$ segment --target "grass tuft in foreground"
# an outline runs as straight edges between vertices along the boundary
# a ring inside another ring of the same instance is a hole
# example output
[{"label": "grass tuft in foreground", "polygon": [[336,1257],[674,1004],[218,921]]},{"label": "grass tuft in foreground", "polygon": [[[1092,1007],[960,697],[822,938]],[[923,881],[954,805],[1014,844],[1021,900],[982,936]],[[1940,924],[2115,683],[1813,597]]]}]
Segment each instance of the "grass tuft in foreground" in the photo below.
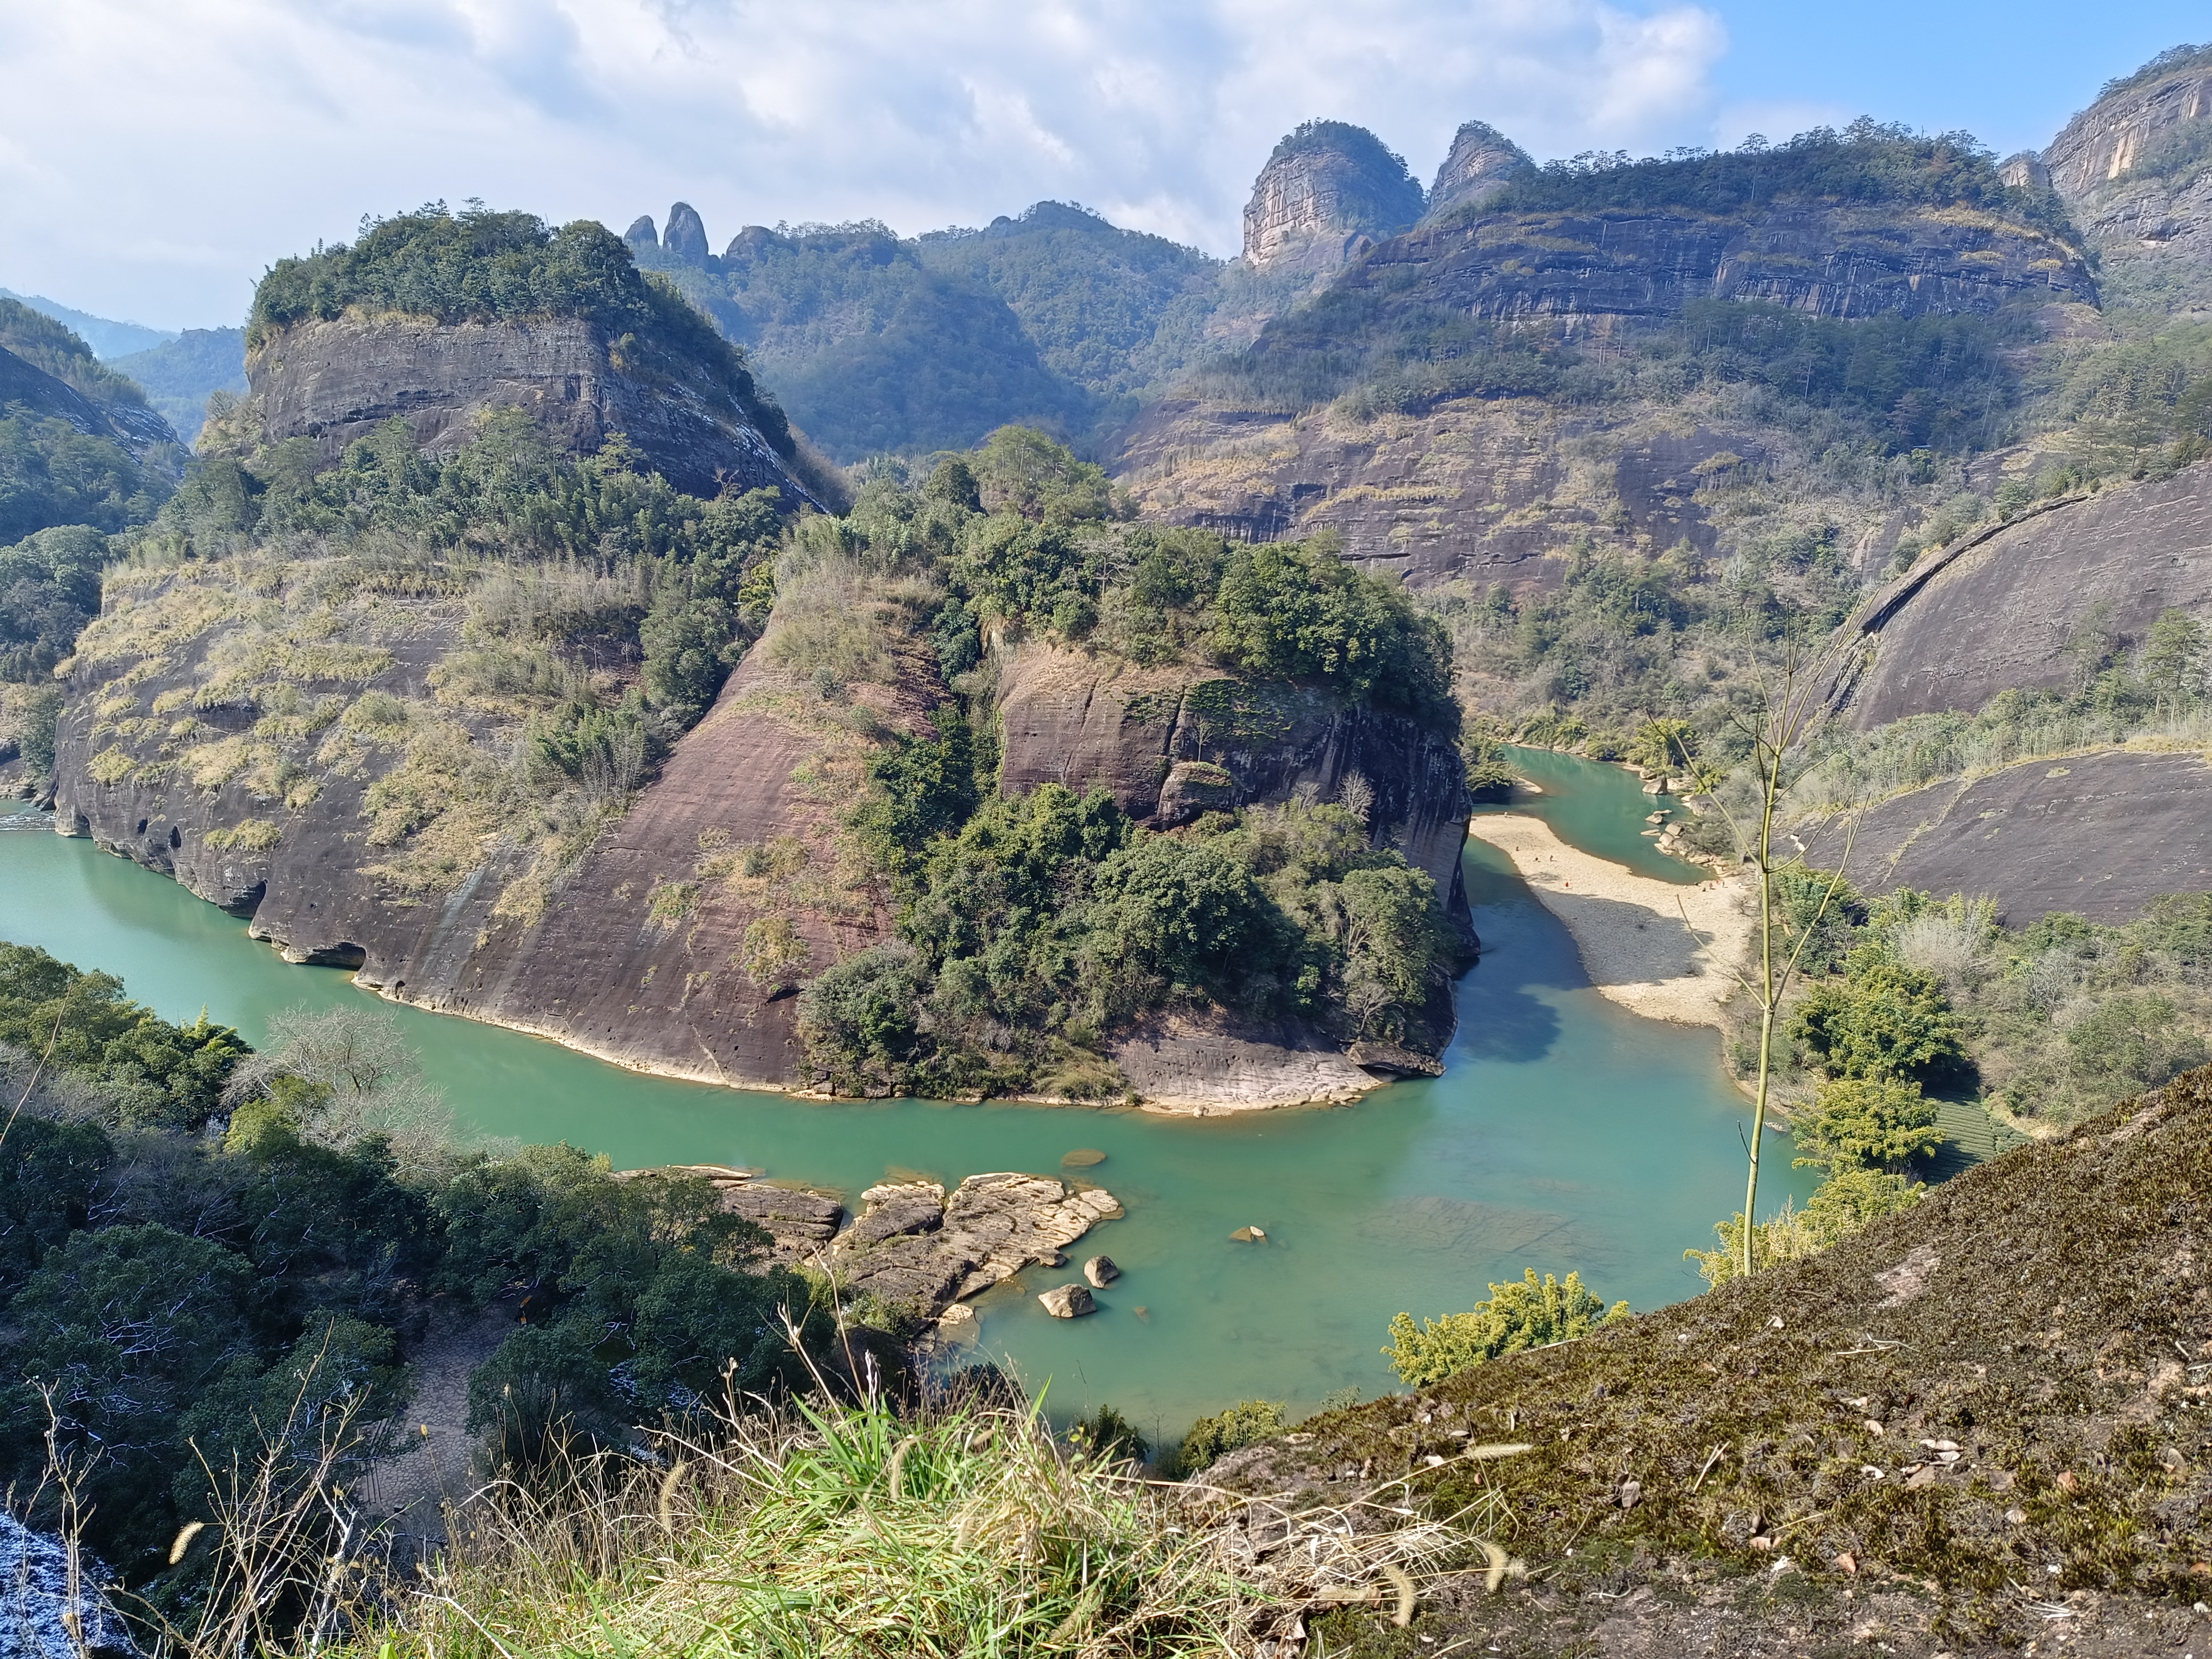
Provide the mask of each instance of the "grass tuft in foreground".
[{"label": "grass tuft in foreground", "polygon": [[1243,1652],[1292,1634],[1304,1612],[1370,1604],[1378,1618],[1402,1622],[1428,1585],[1503,1557],[1464,1523],[1418,1518],[1386,1492],[1349,1506],[1304,1508],[1144,1479],[1137,1464],[1059,1443],[1036,1411],[968,1402],[902,1417],[884,1407],[802,1405],[789,1413],[727,1416],[706,1433],[657,1436],[649,1459],[611,1453],[569,1459],[545,1480],[491,1486],[453,1516],[453,1549],[327,1653],[381,1659],[507,1659],[523,1655],[1157,1655]]}]

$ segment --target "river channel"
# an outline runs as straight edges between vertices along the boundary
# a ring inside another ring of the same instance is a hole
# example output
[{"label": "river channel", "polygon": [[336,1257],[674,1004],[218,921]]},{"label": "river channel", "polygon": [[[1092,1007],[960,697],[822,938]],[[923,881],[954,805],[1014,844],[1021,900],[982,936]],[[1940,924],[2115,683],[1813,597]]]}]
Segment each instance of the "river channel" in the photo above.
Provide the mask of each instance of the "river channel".
[{"label": "river channel", "polygon": [[[1371,1397],[1396,1385],[1380,1352],[1392,1314],[1461,1311],[1522,1267],[1581,1272],[1595,1291],[1645,1309],[1696,1294],[1701,1285],[1682,1254],[1741,1201],[1744,1105],[1720,1073],[1714,1034],[1632,1017],[1590,988],[1564,928],[1534,901],[1502,854],[1470,841],[1464,870],[1485,955],[1458,988],[1459,1026],[1443,1079],[1393,1085],[1352,1107],[1188,1120],[1121,1110],[901,1102],[821,1103],[641,1076],[525,1035],[398,1006],[387,1006],[465,1127],[489,1134],[570,1143],[608,1155],[618,1168],[691,1161],[741,1164],[853,1194],[890,1172],[918,1171],[948,1183],[989,1170],[1056,1172],[1070,1150],[1098,1149],[1107,1161],[1085,1173],[1120,1197],[1128,1216],[1096,1229],[1077,1249],[1110,1253],[1125,1271],[1094,1317],[1061,1322],[1047,1317],[1031,1296],[1066,1274],[1030,1273],[1036,1285],[1001,1287],[979,1302],[980,1346],[1048,1395],[1054,1416],[1109,1401],[1155,1437],[1240,1397],[1285,1400],[1296,1413],[1347,1386]],[[131,995],[173,1020],[207,1012],[258,1042],[278,1010],[341,1006],[368,997],[343,971],[287,966],[239,921],[127,860],[27,826],[0,832],[0,937],[122,977]],[[1688,882],[1705,872],[1662,856],[1638,833],[1650,804],[1625,771],[1547,754],[1522,756],[1544,793],[1536,806],[1564,838],[1651,874]],[[1799,1171],[1764,1181],[1765,1200],[1810,1189]],[[1266,1230],[1263,1246],[1231,1241],[1247,1224]]]}]

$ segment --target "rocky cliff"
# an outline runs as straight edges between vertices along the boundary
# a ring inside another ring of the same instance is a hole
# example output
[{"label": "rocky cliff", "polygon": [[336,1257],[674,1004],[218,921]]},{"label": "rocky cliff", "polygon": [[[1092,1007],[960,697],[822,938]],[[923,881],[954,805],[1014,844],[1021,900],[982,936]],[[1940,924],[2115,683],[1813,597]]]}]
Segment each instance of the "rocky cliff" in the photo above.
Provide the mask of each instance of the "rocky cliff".
[{"label": "rocky cliff", "polygon": [[[1696,301],[1748,301],[1839,323],[2003,316],[2029,338],[2097,293],[2082,253],[2057,231],[1984,208],[1770,198],[1732,212],[1647,205],[1450,214],[1378,244],[1307,312],[1276,319],[1248,356],[1242,377],[1216,374],[1158,401],[1125,433],[1121,472],[1147,514],[1261,541],[1335,529],[1350,556],[1425,585],[1452,580],[1537,586],[1559,580],[1554,554],[1578,537],[1649,550],[1715,548],[1731,495],[1806,471],[1805,427],[1747,398],[1650,398],[1624,374],[1624,395],[1600,395],[1595,386]],[[1593,389],[1573,389],[1552,362],[1571,361]],[[1340,366],[1366,360],[1372,394]],[[1298,409],[1282,387],[1307,388]]]},{"label": "rocky cliff", "polygon": [[1940,895],[1957,893],[1994,899],[2006,924],[2018,928],[2058,910],[2116,925],[2140,916],[2161,895],[2212,890],[2212,769],[2199,754],[2118,750],[2022,763],[1982,776],[1944,781],[1879,803],[1850,821],[1839,818],[1797,826],[1795,832],[1808,864],[1833,868],[1849,854],[1848,872],[1853,883],[1869,893],[1905,887]]},{"label": "rocky cliff", "polygon": [[166,420],[144,404],[118,402],[109,406],[95,404],[64,381],[4,348],[0,348],[0,408],[18,404],[35,416],[61,420],[84,435],[106,439],[120,445],[137,459],[158,445],[176,445],[177,436]]},{"label": "rocky cliff", "polygon": [[307,319],[270,332],[246,356],[250,395],[229,424],[233,433],[270,443],[308,437],[327,459],[395,416],[407,420],[421,446],[434,452],[455,448],[472,437],[477,416],[491,409],[520,408],[565,447],[591,453],[621,432],[680,490],[710,497],[725,488],[778,487],[793,503],[816,499],[737,398],[703,368],[646,373],[593,323],[582,318],[441,322],[405,316]]},{"label": "rocky cliff", "polygon": [[2051,181],[2103,258],[2106,279],[2117,300],[2170,310],[2212,304],[2212,48],[2182,47],[2153,60],[2144,69],[2107,87],[2097,101],[2071,121],[2039,159]]},{"label": "rocky cliff", "polygon": [[1327,272],[1357,257],[1376,240],[1418,218],[1424,209],[1424,195],[1401,161],[1364,129],[1330,121],[1309,122],[1280,142],[1259,175],[1243,215],[1243,255],[1255,270],[1281,264]]},{"label": "rocky cliff", "polygon": [[1503,185],[1534,170],[1534,162],[1523,149],[1493,127],[1481,121],[1468,121],[1461,126],[1428,193],[1427,211],[1432,218],[1456,208],[1480,207]]},{"label": "rocky cliff", "polygon": [[1299,688],[1250,685],[1196,668],[1147,669],[1048,645],[1026,645],[1013,653],[1001,677],[1002,787],[1015,793],[1046,782],[1108,787],[1131,817],[1158,828],[1174,828],[1207,811],[1283,802],[1300,794],[1318,801],[1360,797],[1376,842],[1397,848],[1433,878],[1452,915],[1465,927],[1468,908],[1460,869],[1468,808],[1462,759],[1450,742],[1409,720]]},{"label": "rocky cliff", "polygon": [[1979,710],[2001,690],[2064,690],[2081,671],[2084,630],[2094,631],[2112,651],[2139,645],[2160,612],[2172,607],[2212,617],[2212,465],[2199,464],[2162,481],[2125,485],[2055,502],[2012,522],[1960,539],[1874,592],[1847,628],[1844,659],[1829,693],[1832,704],[1862,730],[1918,713]]}]

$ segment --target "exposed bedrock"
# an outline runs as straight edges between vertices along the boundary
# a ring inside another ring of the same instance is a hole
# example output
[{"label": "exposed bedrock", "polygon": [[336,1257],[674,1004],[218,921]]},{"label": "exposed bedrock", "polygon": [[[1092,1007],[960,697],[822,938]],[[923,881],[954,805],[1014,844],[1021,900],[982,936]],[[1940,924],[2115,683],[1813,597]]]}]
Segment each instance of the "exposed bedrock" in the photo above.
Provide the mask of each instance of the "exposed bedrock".
[{"label": "exposed bedrock", "polygon": [[2077,671],[2077,642],[2090,629],[2124,647],[2141,642],[2161,611],[2179,607],[2203,618],[2212,613],[2212,465],[2199,465],[2161,482],[2127,485],[2054,505],[1930,555],[1870,598],[1850,625],[1856,638],[1830,692],[1830,702],[1862,730],[1918,713],[1978,710],[2001,690],[2064,688]]},{"label": "exposed bedrock", "polygon": [[1365,252],[1376,240],[1419,217],[1424,207],[1424,193],[1397,158],[1365,130],[1331,122],[1311,123],[1282,142],[1258,175],[1243,215],[1243,257],[1253,268],[1285,267],[1328,271]]},{"label": "exposed bedrock", "polygon": [[1782,202],[1741,216],[1714,216],[1660,209],[1501,213],[1420,227],[1384,242],[1340,282],[1348,293],[1383,292],[1413,280],[1428,298],[1474,317],[1509,320],[1553,319],[1565,326],[1601,315],[1660,319],[1675,315],[1690,299],[1757,300],[1835,319],[1995,312],[2018,298],[2094,299],[2094,285],[2080,255],[2057,238],[2028,226],[1961,210]]},{"label": "exposed bedrock", "polygon": [[[2196,754],[2112,752],[2024,763],[1971,781],[1949,781],[1881,803],[1863,815],[1851,838],[1848,874],[1869,892],[1899,887],[1993,898],[2008,924],[2021,927],[2053,911],[2073,911],[2105,924],[2128,921],[2162,895],[2212,890],[2212,768]],[[1843,858],[1847,824],[1840,819],[1797,828],[1808,863],[1832,868]]]},{"label": "exposed bedrock", "polygon": [[593,325],[580,319],[443,324],[423,319],[390,316],[307,321],[282,331],[248,354],[249,419],[257,417],[270,442],[308,436],[329,460],[389,418],[404,417],[424,448],[440,452],[469,441],[478,414],[490,409],[520,408],[566,448],[595,453],[612,433],[622,432],[676,488],[710,498],[724,488],[777,487],[788,502],[811,499],[735,398],[702,370],[649,384],[621,370]]},{"label": "exposed bedrock", "polygon": [[1460,864],[1468,807],[1463,761],[1449,740],[1407,720],[1299,688],[1246,684],[1198,667],[1141,669],[1103,657],[1031,643],[1012,653],[1000,679],[1004,789],[1018,793],[1051,781],[1079,790],[1095,784],[1109,788],[1132,817],[1164,828],[1187,822],[1207,810],[1284,802],[1300,793],[1316,800],[1339,799],[1356,774],[1372,793],[1367,817],[1376,844],[1395,847],[1431,876],[1455,920],[1469,925]]},{"label": "exposed bedrock", "polygon": [[1533,159],[1514,142],[1486,123],[1472,119],[1461,126],[1429,191],[1427,214],[1432,218],[1456,207],[1478,205],[1507,183],[1536,171]]},{"label": "exposed bedrock", "polygon": [[19,404],[35,416],[59,419],[83,435],[110,439],[141,459],[155,444],[177,445],[179,436],[162,416],[146,406],[120,401],[107,406],[95,405],[65,382],[10,351],[0,348],[0,408]]},{"label": "exposed bedrock", "polygon": [[2206,123],[2212,120],[2212,60],[2196,53],[2184,58],[2171,70],[2109,93],[2073,119],[2041,156],[2051,182],[2101,257],[2115,300],[2178,307],[2212,299],[2212,175],[2196,164],[2207,143]]}]

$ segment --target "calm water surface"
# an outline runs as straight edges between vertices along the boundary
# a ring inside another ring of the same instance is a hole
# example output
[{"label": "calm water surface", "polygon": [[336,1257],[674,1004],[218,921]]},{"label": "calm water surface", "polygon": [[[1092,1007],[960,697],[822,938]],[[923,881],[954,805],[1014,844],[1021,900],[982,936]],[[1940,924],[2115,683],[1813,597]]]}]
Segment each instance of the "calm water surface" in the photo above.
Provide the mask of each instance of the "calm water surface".
[{"label": "calm water surface", "polygon": [[[1648,1308],[1695,1293],[1700,1284],[1680,1255],[1740,1200],[1744,1110],[1720,1073],[1711,1035],[1631,1017],[1588,988],[1565,932],[1531,900],[1500,854],[1470,842],[1466,873],[1486,955],[1459,988],[1460,1026],[1443,1079],[1384,1088],[1355,1107],[1182,1121],[1127,1111],[923,1103],[820,1103],[642,1077],[520,1034],[385,1003],[465,1123],[484,1133],[591,1147],[624,1168],[678,1161],[740,1164],[854,1194],[890,1172],[920,1171],[947,1182],[995,1169],[1055,1172],[1066,1152],[1091,1146],[1109,1156],[1091,1175],[1122,1199],[1129,1216],[1097,1229],[1078,1249],[1109,1252],[1126,1271],[1093,1318],[1054,1322],[1030,1297],[1067,1274],[1036,1273],[981,1300],[981,1344],[1049,1393],[1055,1416],[1109,1401],[1147,1429],[1178,1433],[1195,1413],[1260,1395],[1309,1409],[1326,1391],[1355,1385],[1371,1395],[1395,1385],[1379,1351],[1392,1313],[1462,1310],[1523,1267],[1580,1272],[1600,1293]],[[279,1009],[350,1006],[368,996],[340,971],[288,966],[234,920],[163,878],[79,842],[25,828],[0,832],[0,936],[125,978],[131,994],[176,1020],[207,1011],[259,1042]],[[1584,813],[1605,834],[1604,789],[1625,780],[1635,822],[1649,806],[1626,774],[1545,754],[1528,768],[1544,788],[1603,773],[1545,797],[1547,813]],[[1266,1246],[1235,1244],[1229,1233],[1249,1224],[1266,1229]],[[1664,864],[1629,828],[1620,853]]]}]

